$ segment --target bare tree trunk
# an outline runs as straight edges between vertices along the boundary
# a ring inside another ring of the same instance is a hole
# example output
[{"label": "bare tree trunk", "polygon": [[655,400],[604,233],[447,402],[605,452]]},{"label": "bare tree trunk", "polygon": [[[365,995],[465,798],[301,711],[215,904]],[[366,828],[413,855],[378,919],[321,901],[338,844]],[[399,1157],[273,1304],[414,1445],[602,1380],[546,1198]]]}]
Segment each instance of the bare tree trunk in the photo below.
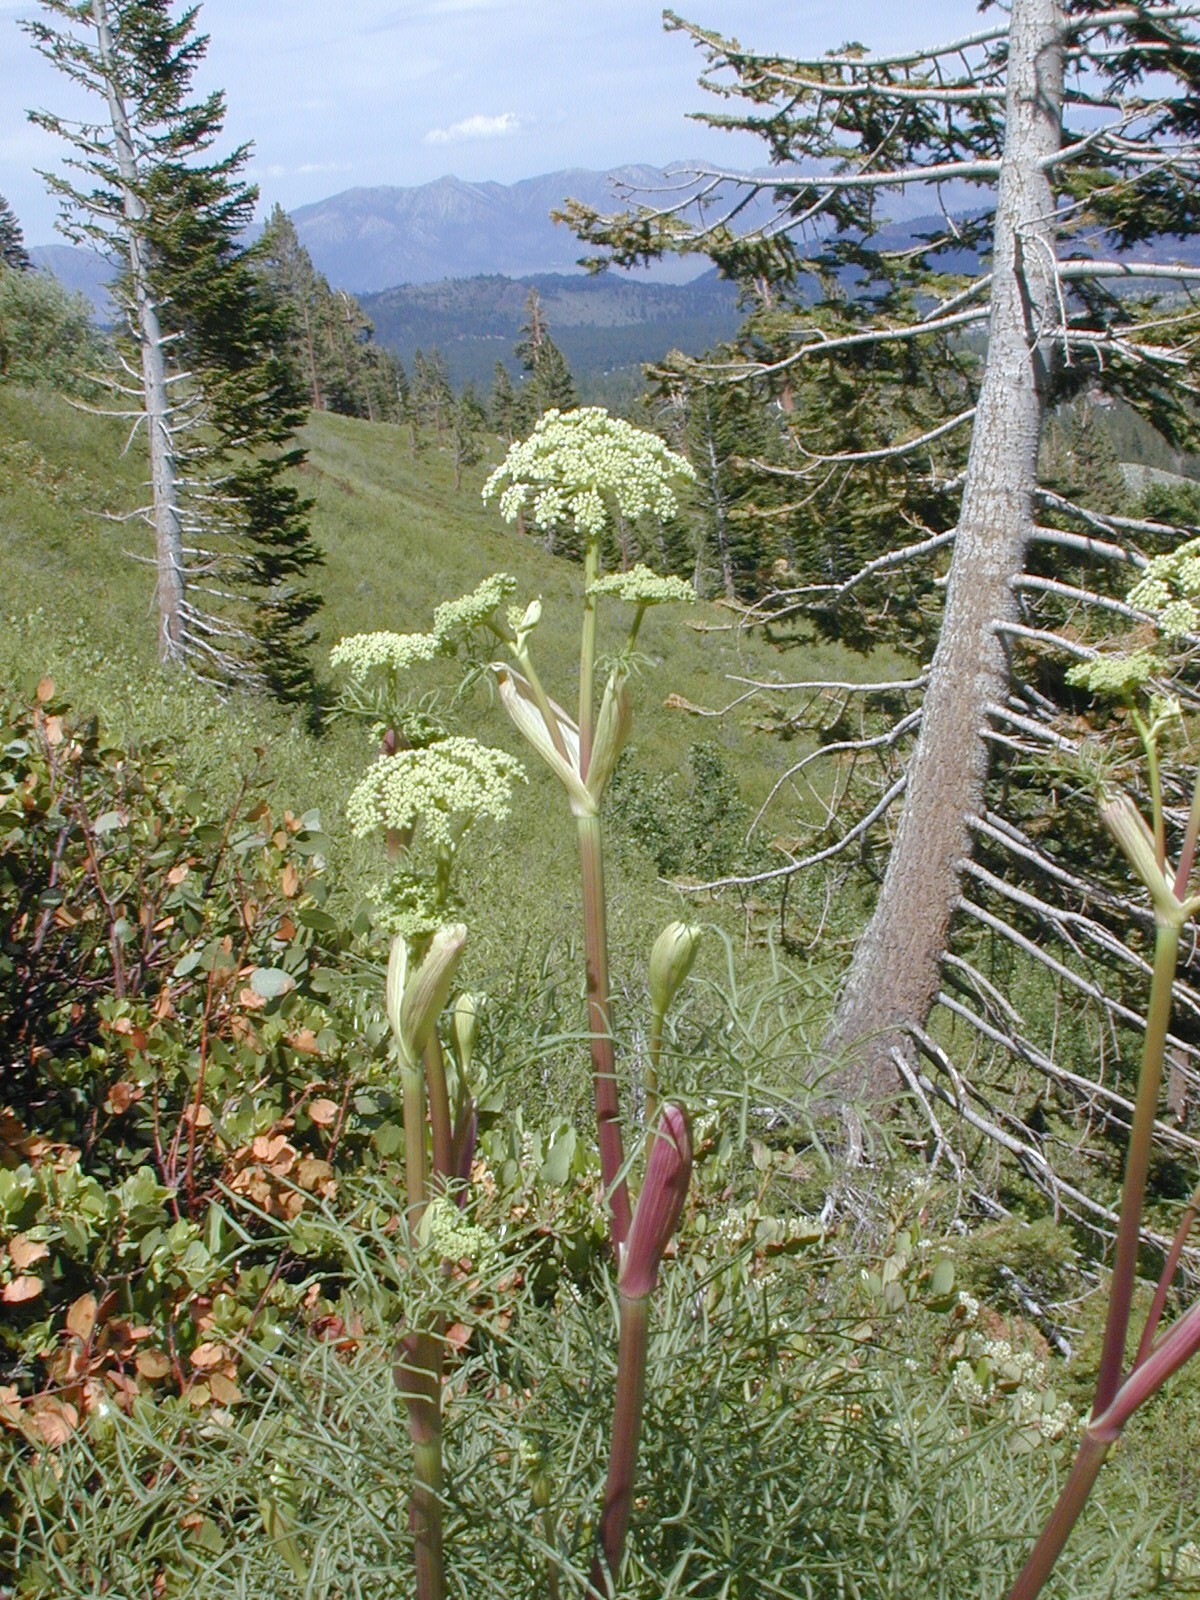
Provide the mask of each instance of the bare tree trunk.
[{"label": "bare tree trunk", "polygon": [[1015,617],[1014,580],[1021,571],[1032,530],[1032,493],[1057,314],[1054,203],[1043,161],[1060,148],[1063,63],[1061,0],[1012,0],[1005,143],[995,222],[992,311],[985,370],[973,433],[944,617],[927,688],[920,736],[909,768],[903,811],[874,915],[858,945],[824,1049],[834,1063],[830,1091],[839,1098],[876,1100],[894,1090],[897,1076],[889,1052],[903,1041],[904,1024],[924,1022],[938,988],[940,964],[958,894],[960,862],[970,851],[968,820],[982,811],[988,752],[982,734],[987,704],[1005,699],[1009,674],[1005,648],[996,624]]},{"label": "bare tree trunk", "polygon": [[128,228],[129,259],[141,357],[144,400],[151,474],[152,513],[156,550],[156,594],[158,613],[158,655],[161,662],[181,662],[185,656],[184,619],[184,566],[178,464],[170,430],[171,410],[169,402],[164,338],[150,285],[148,245],[141,231],[145,212],[137,190],[137,161],[125,104],[119,91],[106,0],[91,0],[91,12],[96,31],[114,137],[114,148],[122,185],[122,201]]}]

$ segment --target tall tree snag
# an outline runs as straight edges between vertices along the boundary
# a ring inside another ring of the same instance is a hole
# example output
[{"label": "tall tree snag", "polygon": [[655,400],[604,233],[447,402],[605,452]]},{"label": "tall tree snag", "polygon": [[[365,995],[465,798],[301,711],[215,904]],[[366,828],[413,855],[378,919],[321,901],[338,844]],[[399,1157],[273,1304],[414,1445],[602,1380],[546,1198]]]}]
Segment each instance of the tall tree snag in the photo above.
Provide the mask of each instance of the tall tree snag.
[{"label": "tall tree snag", "polygon": [[[1043,843],[1033,802],[1005,811],[1029,763],[1071,758],[1079,739],[1065,668],[1144,615],[1124,600],[1131,572],[1200,522],[1200,512],[1142,513],[1094,498],[1105,487],[1127,494],[1116,465],[1066,492],[1038,455],[1050,414],[1060,439],[1071,434],[1069,408],[1123,402],[1173,451],[1196,448],[1196,264],[1173,257],[1171,243],[1200,233],[1199,5],[1160,0],[1107,7],[1095,0],[1014,0],[984,7],[975,32],[940,45],[875,56],[857,44],[801,60],[745,46],[667,13],[707,56],[702,85],[721,96],[721,112],[700,119],[764,139],[771,170],[679,172],[665,193],[610,218],[572,201],[561,215],[602,252],[590,265],[637,264],[666,251],[702,251],[739,284],[753,309],[736,340],[696,362],[674,356],[655,374],[668,404],[695,415],[711,391],[753,396],[767,425],[731,453],[739,475],[739,527],[754,529],[755,576],[784,561],[788,587],[770,595],[738,588],[748,622],[798,620],[865,650],[884,640],[915,658],[915,670],[874,683],[750,684],[775,699],[788,687],[825,709],[826,752],[872,780],[834,778],[831,803],[784,865],[728,885],[780,879],[859,854],[869,833],[899,817],[872,917],[854,952],[824,1043],[827,1093],[841,1101],[876,1101],[912,1079],[916,1051],[961,1109],[972,1093],[926,1025],[937,1006],[1031,1072],[1119,1121],[1123,1089],[1059,1056],[1055,1021],[1040,1035],[969,956],[981,936],[1036,967],[1044,1010],[1095,1003],[1097,1038],[1125,1070],[1117,1031],[1137,1024],[1121,987],[1142,956],[1116,930],[1131,901],[1107,876],[1106,849]],[[930,213],[911,225],[888,222],[888,197],[899,189]],[[1087,965],[1095,950],[1121,963],[1110,994]],[[846,737],[840,723],[850,701],[881,708]],[[1173,1041],[1200,1089],[1200,1046]],[[1048,1169],[1041,1152],[1018,1139],[1028,1171]],[[1000,1128],[993,1108],[974,1106],[976,1122]],[[808,752],[775,787],[800,774],[820,753]],[[777,714],[790,733],[802,718]]]},{"label": "tall tree snag", "polygon": [[173,409],[168,396],[168,372],[163,333],[151,283],[151,255],[146,233],[146,206],[140,194],[140,174],[112,38],[106,0],[91,0],[91,14],[96,34],[99,78],[103,85],[113,132],[113,157],[120,188],[120,200],[126,228],[130,292],[138,329],[152,493],[151,516],[155,538],[156,601],[158,624],[158,659],[164,663],[183,663],[185,652],[183,612],[185,573],[178,465],[171,424]]},{"label": "tall tree snag", "polygon": [[896,1085],[891,1049],[905,1043],[905,1024],[927,1017],[941,982],[941,962],[957,897],[962,859],[971,852],[970,820],[982,812],[988,761],[982,734],[989,706],[1006,698],[1009,674],[1007,645],[996,623],[1017,620],[1016,583],[1033,530],[1033,491],[1050,368],[1060,341],[1055,274],[1054,200],[1047,172],[1061,141],[1063,75],[1061,10],[1056,0],[1014,0],[1010,33],[1005,135],[995,219],[990,327],[985,368],[977,404],[942,624],[926,690],[922,726],[908,770],[904,807],[874,913],[855,951],[826,1044],[840,1059],[830,1087],[855,1096],[878,1097]]}]

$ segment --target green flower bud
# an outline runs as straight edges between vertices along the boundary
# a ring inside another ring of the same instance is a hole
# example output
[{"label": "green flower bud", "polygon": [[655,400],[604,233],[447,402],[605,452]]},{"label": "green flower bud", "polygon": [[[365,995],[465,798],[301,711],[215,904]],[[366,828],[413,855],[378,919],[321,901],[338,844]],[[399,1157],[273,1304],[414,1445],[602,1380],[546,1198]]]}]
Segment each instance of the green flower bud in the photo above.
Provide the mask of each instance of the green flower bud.
[{"label": "green flower bud", "polygon": [[649,968],[649,981],[652,1007],[657,1016],[665,1016],[676,994],[689,973],[694,962],[702,930],[697,926],[675,921],[668,925],[658,937],[651,952]]},{"label": "green flower bud", "polygon": [[478,1017],[482,998],[469,992],[461,992],[457,998],[452,1012],[451,1027],[458,1066],[464,1078],[469,1077],[478,1031]]}]

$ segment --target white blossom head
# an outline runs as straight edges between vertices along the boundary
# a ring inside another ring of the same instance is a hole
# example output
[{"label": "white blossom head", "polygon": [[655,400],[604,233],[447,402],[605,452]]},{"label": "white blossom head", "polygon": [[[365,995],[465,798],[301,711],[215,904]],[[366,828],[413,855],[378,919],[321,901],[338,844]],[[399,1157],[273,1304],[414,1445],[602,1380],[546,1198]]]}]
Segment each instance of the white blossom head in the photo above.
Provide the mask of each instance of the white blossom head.
[{"label": "white blossom head", "polygon": [[381,669],[394,673],[408,668],[415,664],[431,660],[439,651],[439,642],[435,635],[415,633],[403,634],[385,631],[378,631],[345,637],[334,646],[330,658],[333,668],[345,668],[355,680],[362,681],[374,670]]},{"label": "white blossom head", "polygon": [[537,527],[552,527],[571,517],[584,537],[595,539],[602,533],[612,507],[631,520],[647,514],[662,520],[677,512],[677,484],[696,477],[690,465],[657,437],[609,414],[603,407],[588,407],[566,412],[553,409],[545,413],[527,439],[512,446],[502,464],[491,474],[482,492],[485,500],[498,495],[502,515],[511,523],[525,509]]},{"label": "white blossom head", "polygon": [[1110,695],[1119,698],[1127,698],[1148,682],[1161,665],[1150,650],[1143,647],[1126,653],[1101,654],[1072,666],[1066,674],[1067,682],[1074,686],[1086,688],[1095,693]]},{"label": "white blossom head", "polygon": [[1152,616],[1160,633],[1169,640],[1200,631],[1200,538],[1183,542],[1176,549],[1151,560],[1128,594],[1129,603]]},{"label": "white blossom head", "polygon": [[509,814],[513,785],[526,780],[523,768],[513,756],[465,737],[449,737],[424,749],[406,750],[382,757],[372,765],[347,801],[347,816],[355,835],[362,837],[381,830],[409,830],[421,822],[432,844],[453,847],[467,828],[480,817],[502,822]]},{"label": "white blossom head", "polygon": [[663,576],[655,573],[642,562],[625,571],[613,573],[592,582],[587,589],[592,596],[607,595],[643,607],[667,603],[694,603],[696,599],[694,587],[685,580],[675,576]]},{"label": "white blossom head", "polygon": [[455,600],[444,602],[435,609],[432,633],[442,649],[451,653],[457,641],[475,629],[487,624],[505,599],[516,591],[517,579],[506,573],[493,573],[483,580],[474,591]]}]

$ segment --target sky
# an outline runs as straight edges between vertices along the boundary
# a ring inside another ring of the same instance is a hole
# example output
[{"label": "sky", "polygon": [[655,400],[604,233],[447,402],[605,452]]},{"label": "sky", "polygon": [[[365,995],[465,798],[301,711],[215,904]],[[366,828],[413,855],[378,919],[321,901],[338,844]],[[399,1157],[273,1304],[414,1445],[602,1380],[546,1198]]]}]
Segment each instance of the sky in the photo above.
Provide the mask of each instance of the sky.
[{"label": "sky", "polygon": [[[223,88],[228,106],[223,150],[246,141],[255,145],[248,175],[260,188],[264,212],[277,201],[289,210],[356,186],[421,184],[445,175],[506,183],[571,166],[604,169],[634,161],[658,165],[694,157],[731,166],[762,161],[753,139],[719,134],[687,120],[688,112],[720,105],[695,84],[702,58],[683,35],[662,29],[660,4],[643,0],[202,0],[198,25],[211,41],[195,81],[198,93]],[[975,0],[925,0],[916,24],[883,0],[682,0],[683,15],[749,46],[786,53],[819,53],[853,39],[879,50],[940,42],[979,26]],[[53,242],[56,208],[36,170],[59,170],[64,145],[26,121],[30,107],[83,118],[98,111],[36,53],[18,21],[41,14],[35,0],[0,0],[0,192],[12,205],[30,246]]]}]

